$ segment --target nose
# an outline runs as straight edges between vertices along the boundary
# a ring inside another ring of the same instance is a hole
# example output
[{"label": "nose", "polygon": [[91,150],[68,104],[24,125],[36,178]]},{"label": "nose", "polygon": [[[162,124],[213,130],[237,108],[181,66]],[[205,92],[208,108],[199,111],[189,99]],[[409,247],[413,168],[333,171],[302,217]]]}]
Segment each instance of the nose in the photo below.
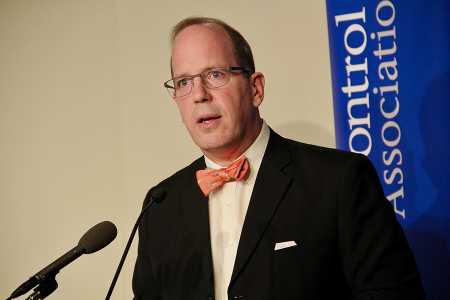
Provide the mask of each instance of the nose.
[{"label": "nose", "polygon": [[203,83],[202,79],[199,75],[199,77],[193,79],[193,84],[191,93],[193,99],[195,103],[199,103],[207,101],[210,101],[211,97],[211,96],[208,89],[207,89]]}]

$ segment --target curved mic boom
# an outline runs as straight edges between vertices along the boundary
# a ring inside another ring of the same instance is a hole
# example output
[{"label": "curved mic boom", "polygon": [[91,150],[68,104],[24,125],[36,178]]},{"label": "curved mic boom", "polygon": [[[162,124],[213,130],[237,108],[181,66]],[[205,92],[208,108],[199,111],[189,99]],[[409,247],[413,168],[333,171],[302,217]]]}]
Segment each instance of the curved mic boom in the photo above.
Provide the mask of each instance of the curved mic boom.
[{"label": "curved mic boom", "polygon": [[117,280],[120,273],[126,257],[131,246],[134,236],[139,225],[143,217],[145,212],[155,203],[161,203],[165,198],[166,192],[163,188],[154,187],[150,189],[145,198],[143,208],[140,213],[133,228],[120,261],[115,274],[112,281],[105,300],[109,300],[111,296]]}]

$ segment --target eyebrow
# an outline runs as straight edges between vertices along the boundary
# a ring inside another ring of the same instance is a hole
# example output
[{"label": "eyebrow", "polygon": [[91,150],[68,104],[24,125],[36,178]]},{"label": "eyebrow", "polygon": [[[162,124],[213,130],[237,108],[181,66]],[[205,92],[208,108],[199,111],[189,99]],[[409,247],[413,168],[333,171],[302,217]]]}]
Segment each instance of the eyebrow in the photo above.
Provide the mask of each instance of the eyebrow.
[{"label": "eyebrow", "polygon": [[218,68],[226,68],[228,67],[218,66],[209,66],[211,67],[207,67],[200,72],[201,73],[193,74],[183,73],[179,75],[173,77],[173,79],[183,77],[190,77],[194,76],[198,74],[200,74],[206,71]]},{"label": "eyebrow", "polygon": [[184,77],[190,77],[194,75],[190,75],[186,73],[183,73],[179,75],[173,77],[173,79]]}]

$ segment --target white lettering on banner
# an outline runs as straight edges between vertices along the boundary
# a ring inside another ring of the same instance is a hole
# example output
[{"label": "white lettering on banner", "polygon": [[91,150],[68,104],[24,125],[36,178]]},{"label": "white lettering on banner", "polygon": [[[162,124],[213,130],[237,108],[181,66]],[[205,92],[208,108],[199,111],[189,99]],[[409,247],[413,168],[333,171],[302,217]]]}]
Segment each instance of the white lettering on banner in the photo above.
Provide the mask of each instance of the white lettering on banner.
[{"label": "white lettering on banner", "polygon": [[367,108],[369,108],[369,98],[367,93],[366,96],[362,98],[354,98],[350,100],[347,104],[347,114],[349,117],[349,125],[352,130],[354,126],[358,126],[365,125],[370,128],[370,116],[367,112],[364,117],[357,117],[353,116],[352,109],[355,106],[359,105],[363,105]]},{"label": "white lettering on banner", "polygon": [[[398,119],[400,108],[398,78],[399,74],[398,69],[398,64],[396,56],[397,50],[397,39],[395,23],[396,11],[394,4],[389,0],[378,1],[376,8],[375,16],[377,23],[381,28],[378,32],[370,34],[370,38],[376,42],[376,49],[372,53],[380,62],[377,69],[377,74],[381,84],[378,88],[373,89],[374,94],[378,95],[379,109],[384,120],[380,134],[383,144],[382,159],[385,167],[383,171],[383,180],[386,185],[396,190],[389,194],[387,198],[393,206],[395,213],[402,218],[406,219],[406,213],[405,209],[400,209],[398,201],[404,198],[404,173],[402,168],[403,160],[403,154],[399,147],[401,142],[401,129]],[[394,158],[396,161],[393,166]]]},{"label": "white lettering on banner", "polygon": [[[378,3],[376,10],[376,17],[377,21],[380,25],[384,27],[388,27],[391,26],[395,19],[395,8],[391,1],[387,0],[383,0]],[[382,9],[384,11],[388,10],[390,17],[386,19],[381,18],[381,13]]]},{"label": "white lettering on banner", "polygon": [[392,119],[396,117],[398,115],[399,111],[399,104],[398,97],[394,97],[393,99],[395,100],[395,107],[392,111],[388,112],[385,109],[384,104],[386,101],[386,100],[383,96],[380,101],[380,110],[384,118],[388,119]]},{"label": "white lettering on banner", "polygon": [[[340,88],[341,92],[346,96],[346,109],[349,133],[348,146],[351,151],[369,156],[372,151],[374,134],[371,130],[371,117],[377,110],[371,111],[371,104],[380,111],[381,128],[379,136],[380,142],[380,155],[384,168],[381,176],[388,193],[387,198],[391,203],[396,214],[402,218],[406,219],[406,210],[400,208],[398,201],[404,199],[405,195],[404,183],[405,177],[403,170],[404,156],[401,149],[402,132],[399,117],[401,100],[399,96],[397,49],[397,34],[395,25],[396,17],[396,8],[392,0],[379,0],[373,13],[375,27],[380,27],[370,34],[370,40],[367,39],[367,17],[373,14],[367,13],[364,5],[360,10],[334,16],[335,26],[343,29],[342,43],[346,53],[344,61],[346,78]],[[376,86],[371,89],[373,95],[370,95],[369,88],[371,84],[368,76],[370,67],[368,61],[375,63],[373,76],[378,78]],[[369,60],[367,56],[372,54],[375,59]]]},{"label": "white lettering on banner", "polygon": [[[341,87],[341,91],[348,97],[347,110],[348,123],[350,131],[349,140],[349,149],[353,152],[361,153],[368,156],[372,149],[372,138],[370,134],[370,116],[369,93],[367,92],[369,87],[368,72],[368,64],[367,57],[361,57],[367,46],[367,36],[366,31],[362,24],[366,23],[365,7],[362,7],[361,11],[345,14],[335,16],[336,27],[342,26],[346,25],[344,36],[344,46],[348,54],[345,58],[346,74],[347,74],[346,85]],[[354,45],[350,44],[349,37],[353,37],[352,41]]]},{"label": "white lettering on banner", "polygon": [[335,16],[336,26],[337,27],[338,27],[340,22],[344,22],[351,21],[362,20],[365,24],[366,20],[365,8],[364,6],[360,12],[344,14],[342,15]]},{"label": "white lettering on banner", "polygon": [[[366,128],[361,127],[357,127],[356,129],[351,131],[349,138],[349,145],[350,149],[352,152],[361,153],[367,156],[369,153],[372,147],[372,141],[371,136],[369,132]],[[366,146],[361,147],[361,149],[357,149],[354,145],[360,145],[358,144],[362,144]],[[358,143],[354,143],[355,138],[356,139],[359,138],[358,140],[363,142]]]},{"label": "white lettering on banner", "polygon": [[405,209],[398,209],[397,204],[397,200],[402,199],[404,199],[404,188],[402,184],[400,188],[400,189],[394,192],[387,196],[387,198],[392,204],[394,208],[395,213],[402,217],[404,219],[406,218],[406,214]]},{"label": "white lettering on banner", "polygon": [[[356,56],[361,54],[366,48],[367,42],[367,37],[365,29],[359,24],[353,24],[346,28],[344,37],[345,47],[347,51],[348,52],[352,55]],[[352,34],[354,35],[358,33],[360,33],[362,38],[362,42],[359,46],[355,47],[350,46],[349,42],[348,41],[350,35]]]}]

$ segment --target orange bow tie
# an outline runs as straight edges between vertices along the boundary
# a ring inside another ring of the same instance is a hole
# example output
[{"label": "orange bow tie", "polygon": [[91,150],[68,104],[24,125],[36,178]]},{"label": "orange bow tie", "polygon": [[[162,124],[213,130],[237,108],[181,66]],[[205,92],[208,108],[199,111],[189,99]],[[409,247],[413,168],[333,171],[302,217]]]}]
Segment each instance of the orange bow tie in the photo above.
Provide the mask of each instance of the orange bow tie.
[{"label": "orange bow tie", "polygon": [[242,181],[248,178],[249,170],[249,164],[247,158],[243,156],[238,160],[234,162],[226,168],[217,169],[213,169],[197,170],[196,175],[198,184],[205,196],[208,196],[211,192],[216,190],[223,186],[226,183],[232,181]]}]

